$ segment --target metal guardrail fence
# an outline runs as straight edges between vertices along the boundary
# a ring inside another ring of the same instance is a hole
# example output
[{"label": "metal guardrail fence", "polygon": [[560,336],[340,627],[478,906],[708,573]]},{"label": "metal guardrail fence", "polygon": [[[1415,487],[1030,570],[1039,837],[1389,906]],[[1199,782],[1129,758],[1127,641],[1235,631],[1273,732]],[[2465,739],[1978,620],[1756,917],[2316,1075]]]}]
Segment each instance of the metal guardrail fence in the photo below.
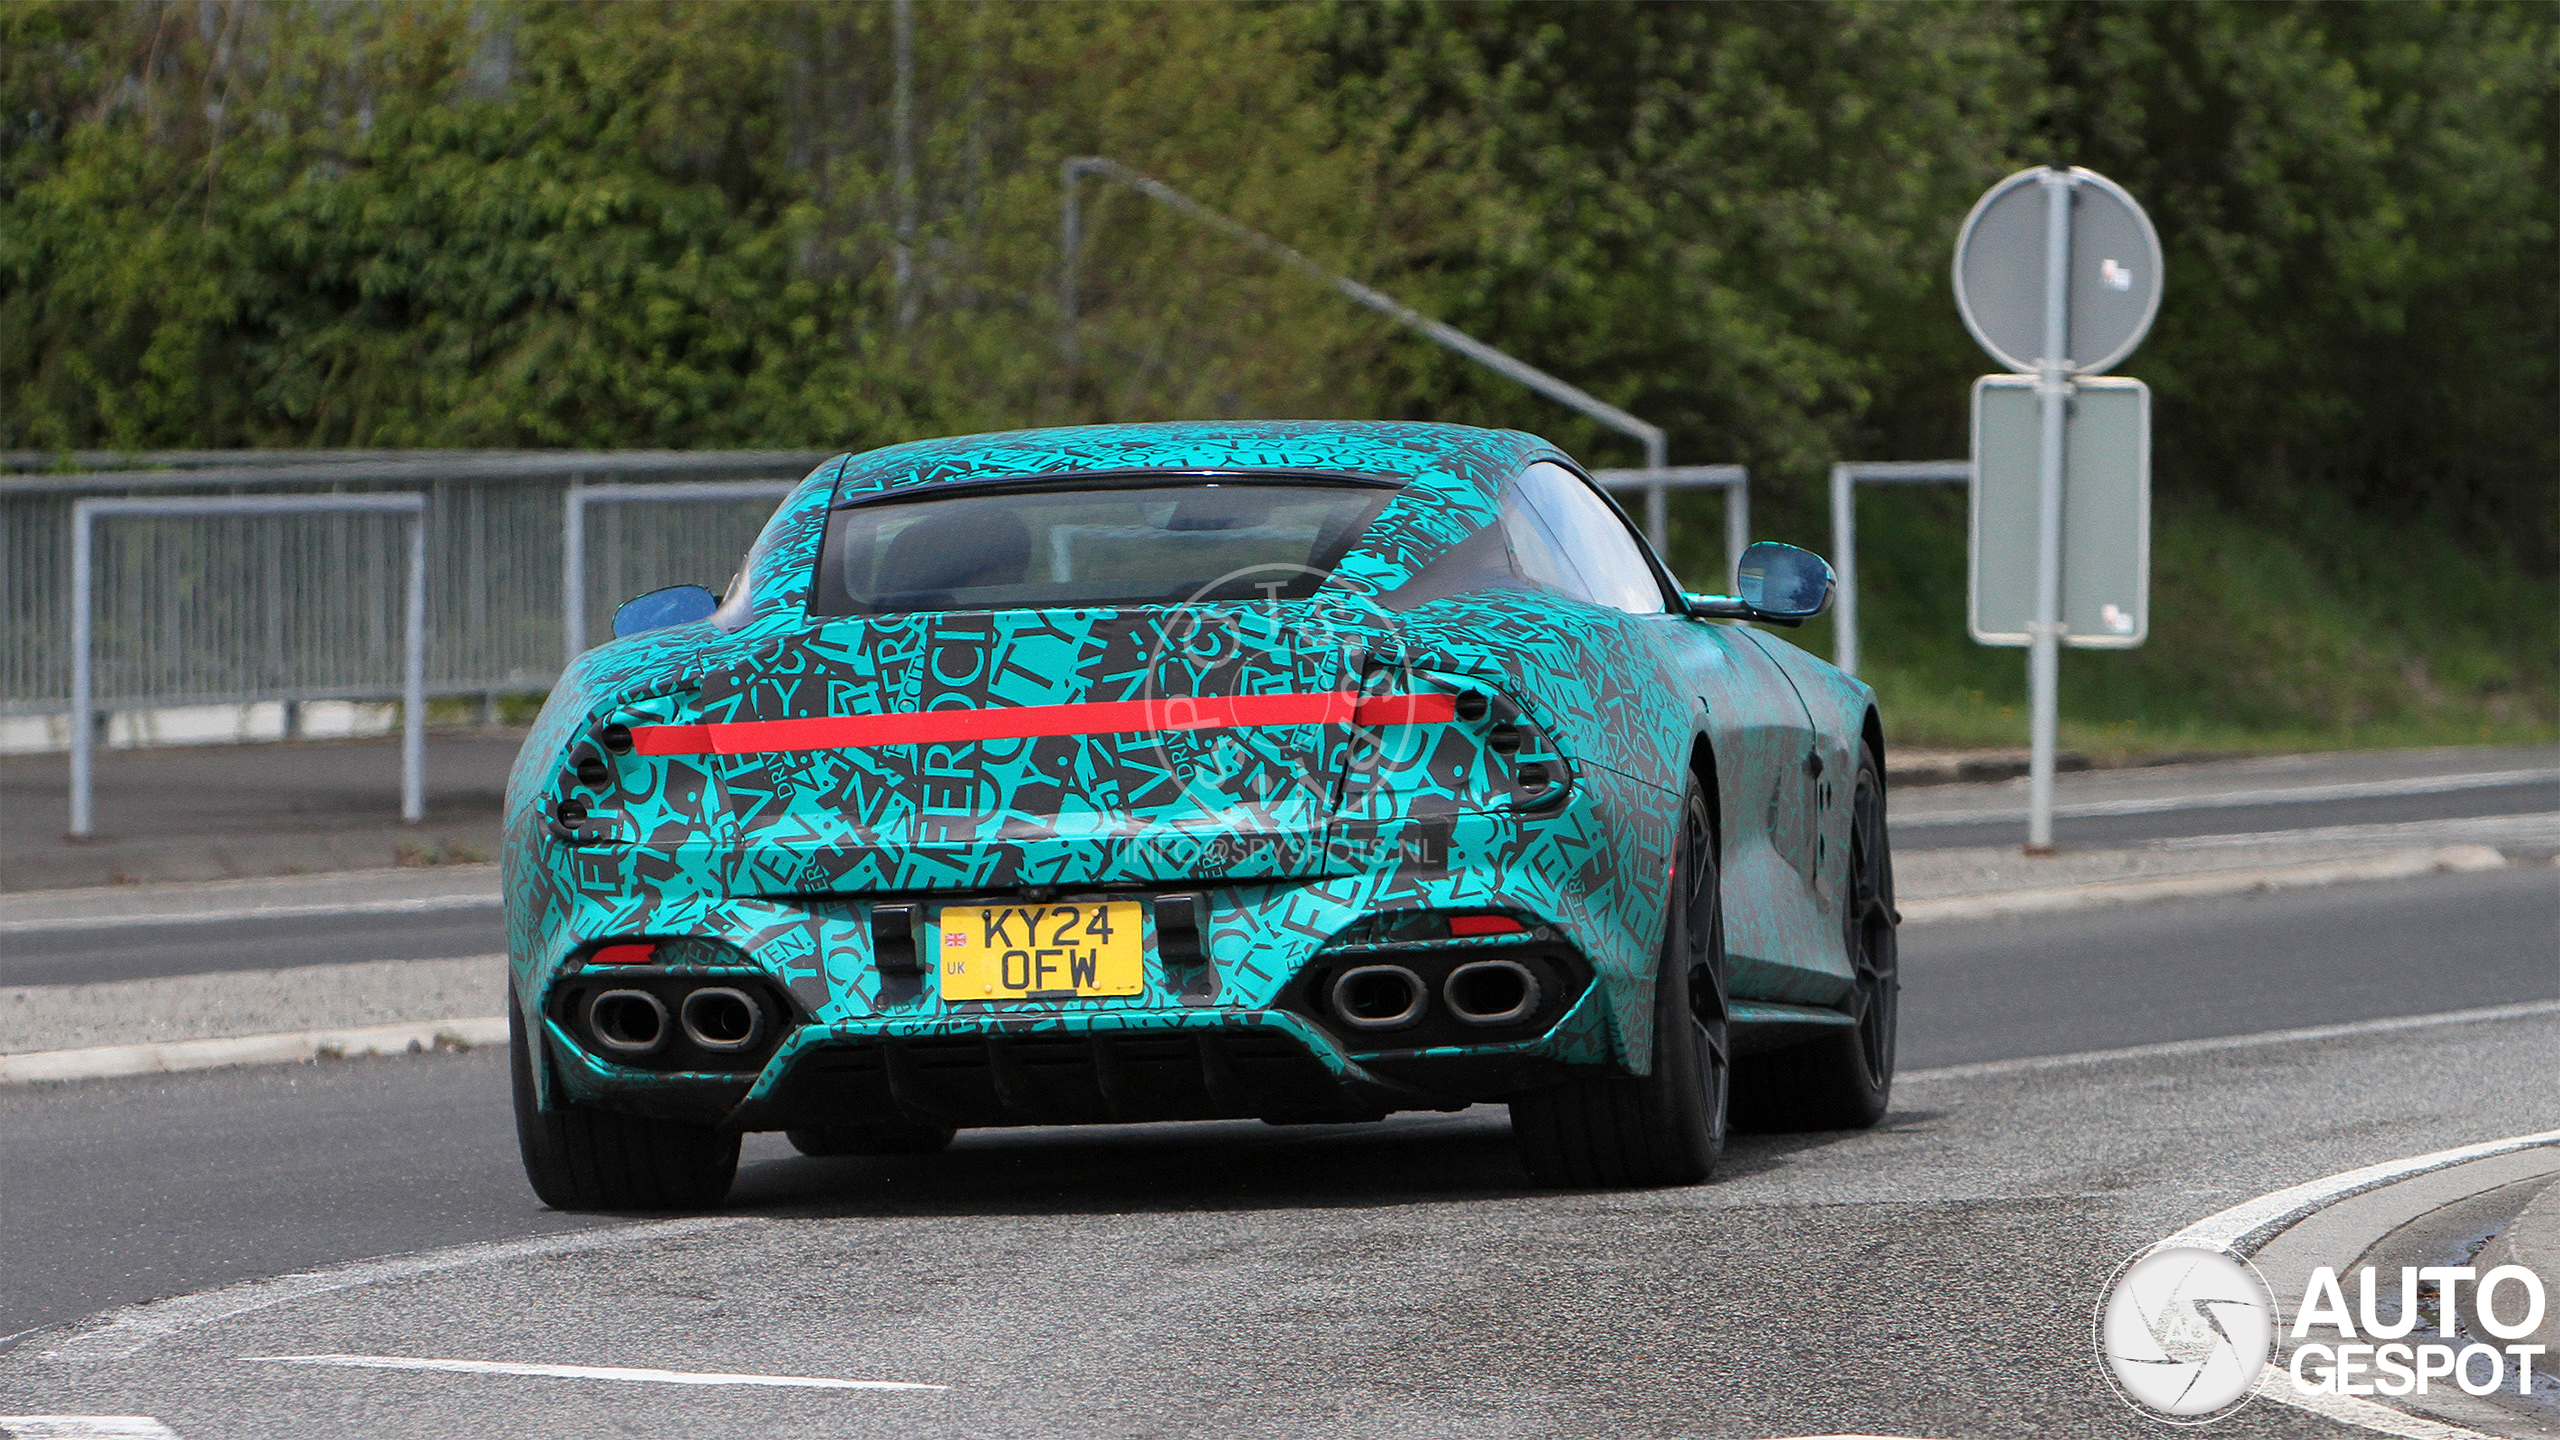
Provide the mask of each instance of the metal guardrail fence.
[{"label": "metal guardrail fence", "polygon": [[[0,629],[0,716],[66,714],[72,704],[71,507],[82,496],[420,493],[427,497],[427,693],[436,696],[523,693],[548,688],[564,661],[563,535],[571,488],[588,484],[800,478],[832,452],[443,452],[287,461],[213,467],[203,451],[163,456],[70,456],[70,465],[166,462],[189,469],[92,469],[0,475],[0,598],[10,622]],[[394,699],[401,693],[399,522],[369,515],[128,516],[100,535],[94,580],[95,706],[101,710],[273,700]],[[617,504],[597,512],[588,537],[587,634],[602,634],[613,603],[656,585],[688,581],[720,586],[771,511],[772,500],[689,504],[673,526],[654,505]]]},{"label": "metal guardrail fence", "polygon": [[[413,823],[424,817],[423,745],[427,556],[427,497],[412,492],[387,494],[90,497],[72,503],[71,645],[72,655],[70,837],[91,836],[97,685],[95,610],[99,590],[97,558],[101,519],[143,524],[174,519],[247,518],[266,520],[316,515],[342,519],[394,520],[404,528],[400,584],[401,692],[404,704],[402,818]],[[263,626],[265,645],[236,643],[240,609],[230,605],[184,605],[167,603],[185,580],[229,573],[204,561],[219,548],[182,542],[171,550],[148,546],[150,540],[169,541],[165,534],[145,537],[146,547],[120,547],[150,557],[166,556],[173,564],[141,564],[114,578],[118,594],[141,597],[161,622],[146,653],[191,662],[207,655],[274,654],[283,646],[281,626]],[[372,607],[329,607],[306,619],[320,623],[301,627],[306,635],[354,628],[376,652],[386,647]],[[380,546],[340,525],[327,538],[341,563],[375,559]],[[369,575],[366,596],[390,586]],[[359,565],[343,563],[332,568],[353,574]],[[281,621],[282,612],[270,609],[264,619]]]},{"label": "metal guardrail fence", "polygon": [[[74,709],[73,514],[79,501],[104,497],[423,496],[425,505],[425,695],[493,696],[547,690],[576,643],[608,632],[613,606],[652,587],[685,581],[721,588],[782,494],[831,452],[194,452],[49,456],[0,452],[0,466],[46,464],[46,471],[0,474],[0,687],[0,717],[68,714]],[[249,505],[128,513],[98,533],[89,558],[91,712],[266,701],[391,700],[404,696],[407,515]],[[1611,489],[1718,488],[1726,498],[1728,564],[1748,537],[1748,474],[1737,465],[1596,472]]]},{"label": "metal guardrail fence", "polygon": [[1830,471],[1833,564],[1837,581],[1835,623],[1835,664],[1846,673],[1856,675],[1860,664],[1858,599],[1860,594],[1856,557],[1855,485],[1862,483],[1971,483],[1974,471],[1970,461],[1921,461],[1913,462],[1839,462]]}]

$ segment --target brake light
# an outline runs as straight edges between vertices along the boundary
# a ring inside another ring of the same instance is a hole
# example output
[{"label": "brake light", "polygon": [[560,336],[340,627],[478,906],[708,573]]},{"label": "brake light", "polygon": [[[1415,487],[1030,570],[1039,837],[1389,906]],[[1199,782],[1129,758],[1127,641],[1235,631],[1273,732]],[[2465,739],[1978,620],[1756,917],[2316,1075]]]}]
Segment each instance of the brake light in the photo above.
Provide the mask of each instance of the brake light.
[{"label": "brake light", "polygon": [[1448,723],[1457,717],[1456,699],[1446,694],[1355,695],[1344,690],[1266,695],[1182,697],[1035,706],[939,709],[881,714],[635,726],[630,731],[633,748],[641,755],[750,754],[1057,737],[1347,723],[1361,728]]},{"label": "brake light", "polygon": [[589,963],[596,965],[644,965],[655,963],[655,945],[648,943],[623,943],[600,947],[589,958]]},{"label": "brake light", "polygon": [[1489,935],[1522,933],[1526,927],[1510,916],[1483,914],[1479,915],[1452,915],[1448,922],[1449,933],[1454,938],[1472,937]]}]

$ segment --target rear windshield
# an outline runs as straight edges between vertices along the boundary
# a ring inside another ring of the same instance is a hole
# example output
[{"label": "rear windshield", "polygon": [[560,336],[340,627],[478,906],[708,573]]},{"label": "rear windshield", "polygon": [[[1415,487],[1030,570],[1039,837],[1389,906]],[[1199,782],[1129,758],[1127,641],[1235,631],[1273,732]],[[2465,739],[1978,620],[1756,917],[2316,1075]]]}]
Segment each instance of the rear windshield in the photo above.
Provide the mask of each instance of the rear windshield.
[{"label": "rear windshield", "polygon": [[931,611],[1167,605],[1213,601],[1304,598],[1321,584],[1394,493],[1378,484],[1185,478],[1077,486],[998,486],[980,494],[951,488],[930,499],[854,501],[831,511],[810,605],[813,615],[855,615]]}]

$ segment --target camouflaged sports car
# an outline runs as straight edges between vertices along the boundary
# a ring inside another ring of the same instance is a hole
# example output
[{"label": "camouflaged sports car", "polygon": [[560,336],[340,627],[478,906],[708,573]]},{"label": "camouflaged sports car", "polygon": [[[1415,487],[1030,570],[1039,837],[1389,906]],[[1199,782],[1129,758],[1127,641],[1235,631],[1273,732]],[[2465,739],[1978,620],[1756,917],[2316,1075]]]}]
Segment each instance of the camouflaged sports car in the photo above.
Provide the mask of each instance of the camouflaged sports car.
[{"label": "camouflaged sports car", "polygon": [[1414,423],[1131,424],[907,443],[823,464],[777,510],[723,596],[679,586],[626,605],[613,640],[571,663],[525,744],[509,785],[505,870],[518,1137],[534,1189],[555,1207],[662,1208],[716,1204],[733,1179],[741,1131],[779,1130],[812,1155],[933,1152],[964,1127],[1203,1118],[1329,1123],[1504,1102],[1530,1177],[1559,1185],[1676,1185],[1710,1174],[1728,1124],[1833,1129],[1874,1123],[1891,1084],[1897,983],[1879,717],[1868,689],[1747,621],[1796,623],[1828,603],[1830,570],[1801,549],[1752,546],[1731,597],[1684,595],[1626,517],[1558,448],[1527,434]]}]

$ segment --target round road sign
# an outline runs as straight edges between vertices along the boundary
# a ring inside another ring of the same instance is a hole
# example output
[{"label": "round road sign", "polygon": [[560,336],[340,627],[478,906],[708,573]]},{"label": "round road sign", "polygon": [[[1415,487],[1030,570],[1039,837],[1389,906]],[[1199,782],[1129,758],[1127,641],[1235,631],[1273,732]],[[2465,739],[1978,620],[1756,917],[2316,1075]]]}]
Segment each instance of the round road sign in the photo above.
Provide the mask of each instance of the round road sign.
[{"label": "round road sign", "polygon": [[1957,305],[1970,332],[1986,351],[2012,371],[2033,372],[2044,357],[2048,205],[2044,175],[2067,175],[2070,183],[2065,356],[2056,357],[2062,369],[2079,374],[2104,371],[2128,356],[2146,335],[2157,312],[2161,290],[2161,250],[2156,232],[2140,205],[2116,183],[2082,167],[2055,172],[2040,167],[2018,172],[1995,184],[1982,196],[1964,222],[1956,245],[1953,276]]}]

